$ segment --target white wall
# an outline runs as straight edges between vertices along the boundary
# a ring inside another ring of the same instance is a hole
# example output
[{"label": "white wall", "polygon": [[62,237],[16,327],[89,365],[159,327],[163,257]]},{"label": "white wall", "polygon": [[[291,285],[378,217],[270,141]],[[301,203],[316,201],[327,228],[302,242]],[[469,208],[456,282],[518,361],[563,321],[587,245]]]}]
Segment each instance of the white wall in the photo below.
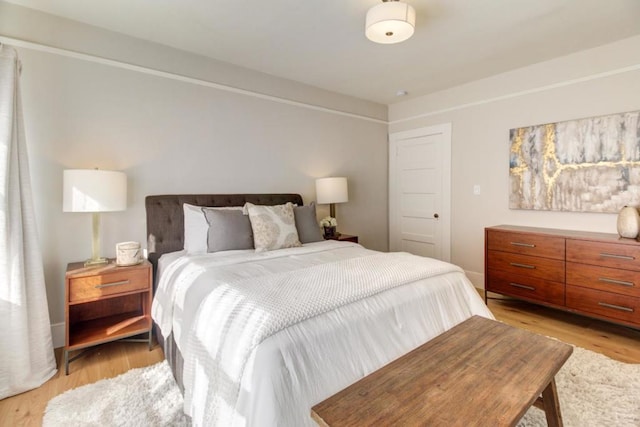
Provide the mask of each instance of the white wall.
[{"label": "white wall", "polygon": [[[484,227],[501,224],[511,224],[557,228],[609,232],[616,233],[616,214],[606,214],[512,210],[508,208],[509,129],[519,127],[636,110],[640,109],[640,37],[635,37],[612,44],[516,70],[445,91],[391,105],[389,111],[391,133],[442,123],[452,123],[452,261],[464,268],[477,286],[483,287],[484,251]],[[472,193],[474,184],[481,185],[481,195],[475,197]]]},{"label": "white wall", "polygon": [[[261,92],[303,103],[295,104],[217,89],[86,60],[24,47],[17,49],[23,65],[21,80],[27,141],[38,224],[43,253],[51,320],[53,324],[64,322],[64,274],[67,263],[85,259],[91,254],[91,225],[90,214],[62,213],[62,171],[67,168],[99,168],[125,171],[128,178],[128,206],[127,211],[103,214],[102,255],[114,256],[116,242],[133,240],[146,243],[144,197],[153,194],[192,193],[294,192],[302,194],[306,204],[315,198],[315,177],[343,175],[349,178],[350,201],[338,207],[339,230],[360,236],[361,243],[373,249],[387,250],[387,140],[386,107],[240,69],[234,76],[233,68],[157,45],[149,45],[145,64],[175,72],[175,63],[182,61],[180,72],[200,79],[233,78],[235,88],[242,84],[236,75],[245,75],[247,87],[254,92],[260,84]],[[58,35],[75,32],[91,38],[96,52],[86,51],[91,45],[80,46],[85,54],[104,54],[105,48],[113,59],[128,55],[130,46],[142,46],[143,42],[0,3],[0,36],[36,42],[71,49],[71,40],[63,40]],[[41,33],[42,25],[52,24],[50,31]],[[322,106],[326,111],[306,107]],[[328,214],[327,206],[318,215]],[[193,63],[185,68],[184,59]],[[354,115],[339,114],[338,109]]]},{"label": "white wall", "polygon": [[[115,242],[130,240],[145,241],[144,196],[171,193],[300,192],[307,203],[314,198],[314,178],[337,174],[349,176],[350,202],[338,207],[341,231],[359,235],[366,247],[387,250],[387,133],[452,122],[452,261],[466,269],[477,286],[483,285],[483,227],[502,223],[615,232],[615,215],[524,211],[508,210],[508,133],[510,128],[640,109],[640,36],[631,39],[510,72],[431,95],[389,106],[390,127],[385,124],[387,107],[314,88],[47,15],[0,1],[0,36],[131,63],[289,100],[294,104],[156,76],[64,54],[25,47],[17,48],[23,64],[22,85],[26,131],[52,324],[64,321],[64,271],[67,263],[90,256],[90,216],[61,212],[61,178],[63,168],[98,168],[122,170],[128,174],[128,211],[103,215],[103,253],[113,257]],[[482,195],[472,196],[472,185],[481,184]]]}]

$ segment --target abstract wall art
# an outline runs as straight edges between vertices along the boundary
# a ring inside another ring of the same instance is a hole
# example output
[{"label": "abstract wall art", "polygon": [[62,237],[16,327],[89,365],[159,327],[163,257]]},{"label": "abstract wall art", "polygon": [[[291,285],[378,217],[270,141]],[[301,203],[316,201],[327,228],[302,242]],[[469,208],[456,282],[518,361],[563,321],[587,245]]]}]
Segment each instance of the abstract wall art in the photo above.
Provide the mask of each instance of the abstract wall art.
[{"label": "abstract wall art", "polygon": [[510,191],[509,208],[516,209],[618,213],[623,206],[640,206],[640,111],[636,111],[597,117],[510,129]]}]

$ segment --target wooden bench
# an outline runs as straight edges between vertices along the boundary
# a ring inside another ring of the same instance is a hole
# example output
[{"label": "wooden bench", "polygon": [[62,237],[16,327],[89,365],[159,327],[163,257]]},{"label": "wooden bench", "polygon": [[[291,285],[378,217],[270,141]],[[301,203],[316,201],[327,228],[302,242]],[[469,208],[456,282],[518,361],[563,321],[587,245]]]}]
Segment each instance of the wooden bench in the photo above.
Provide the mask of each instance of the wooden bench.
[{"label": "wooden bench", "polygon": [[462,323],[362,379],[313,407],[310,415],[320,426],[380,426],[403,425],[456,426],[515,426],[532,404],[545,410],[548,426],[563,426],[554,377],[574,350],[570,345],[474,315]]}]

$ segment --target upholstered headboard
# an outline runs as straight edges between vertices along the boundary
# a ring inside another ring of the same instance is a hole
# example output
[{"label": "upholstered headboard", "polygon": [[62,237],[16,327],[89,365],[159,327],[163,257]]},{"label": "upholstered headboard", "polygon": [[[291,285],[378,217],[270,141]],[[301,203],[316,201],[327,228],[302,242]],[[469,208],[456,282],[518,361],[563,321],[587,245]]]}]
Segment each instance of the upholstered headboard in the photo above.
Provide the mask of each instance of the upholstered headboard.
[{"label": "upholstered headboard", "polygon": [[232,206],[242,206],[247,202],[259,205],[276,205],[291,202],[299,206],[303,204],[302,197],[298,194],[194,194],[190,195],[157,195],[147,196],[145,200],[147,228],[147,239],[148,257],[154,266],[154,272],[158,259],[162,254],[183,249],[184,235],[184,225],[183,204],[186,203],[198,206],[223,207]]}]

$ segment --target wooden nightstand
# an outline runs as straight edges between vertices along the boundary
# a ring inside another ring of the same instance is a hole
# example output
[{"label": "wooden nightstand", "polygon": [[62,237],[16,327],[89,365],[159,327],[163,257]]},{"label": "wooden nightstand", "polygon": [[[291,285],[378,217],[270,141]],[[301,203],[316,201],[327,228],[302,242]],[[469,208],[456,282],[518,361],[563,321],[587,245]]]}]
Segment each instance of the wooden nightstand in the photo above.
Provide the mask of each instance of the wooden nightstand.
[{"label": "wooden nightstand", "polygon": [[152,298],[152,281],[151,264],[146,260],[139,265],[119,267],[113,262],[99,266],[85,267],[82,262],[68,264],[65,279],[65,346],[64,350],[65,374],[69,374],[69,363],[82,355],[82,352],[69,358],[70,352],[112,341],[147,333],[149,338],[134,340],[148,342],[150,351],[152,346],[152,322],[150,313]]},{"label": "wooden nightstand", "polygon": [[358,243],[358,236],[354,235],[343,234],[341,233],[336,236],[332,237],[324,237],[326,241],[327,240],[350,241],[348,242]]}]

